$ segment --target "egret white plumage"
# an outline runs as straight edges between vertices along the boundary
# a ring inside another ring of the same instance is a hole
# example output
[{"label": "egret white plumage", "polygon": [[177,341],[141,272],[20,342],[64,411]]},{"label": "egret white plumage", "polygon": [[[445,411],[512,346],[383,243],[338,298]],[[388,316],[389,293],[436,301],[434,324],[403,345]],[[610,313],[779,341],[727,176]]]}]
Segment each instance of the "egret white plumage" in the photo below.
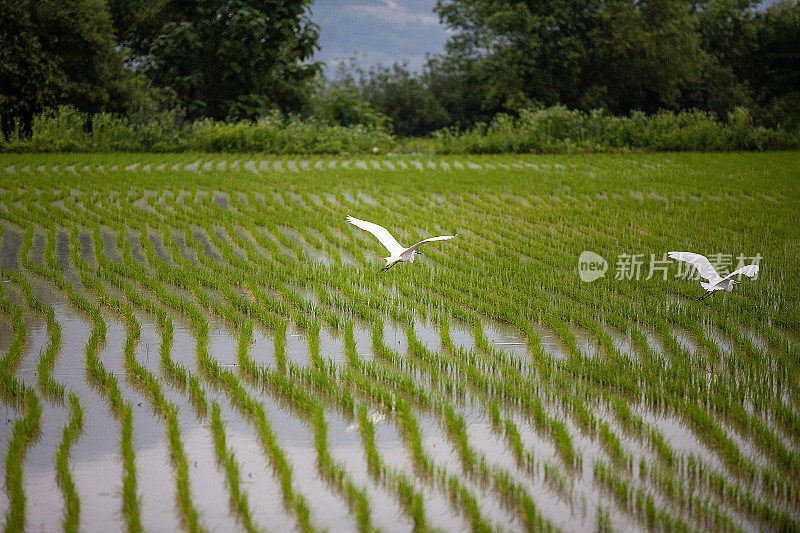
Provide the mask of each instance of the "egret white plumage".
[{"label": "egret white plumage", "polygon": [[729,293],[733,290],[733,286],[740,283],[734,277],[741,274],[753,278],[758,274],[759,268],[758,264],[752,264],[744,266],[732,272],[724,277],[720,276],[709,260],[704,255],[688,252],[668,252],[670,258],[688,263],[696,267],[701,277],[707,280],[707,282],[700,282],[701,286],[708,292],[696,300],[700,301],[706,298],[716,291],[724,291]]},{"label": "egret white plumage", "polygon": [[359,228],[371,233],[386,247],[390,254],[389,257],[384,258],[387,264],[379,271],[382,272],[401,262],[413,263],[415,255],[422,253],[416,250],[421,245],[429,242],[453,239],[456,235],[450,235],[431,237],[418,242],[407,248],[400,244],[391,234],[386,228],[374,223],[358,219],[348,215],[347,221]]}]

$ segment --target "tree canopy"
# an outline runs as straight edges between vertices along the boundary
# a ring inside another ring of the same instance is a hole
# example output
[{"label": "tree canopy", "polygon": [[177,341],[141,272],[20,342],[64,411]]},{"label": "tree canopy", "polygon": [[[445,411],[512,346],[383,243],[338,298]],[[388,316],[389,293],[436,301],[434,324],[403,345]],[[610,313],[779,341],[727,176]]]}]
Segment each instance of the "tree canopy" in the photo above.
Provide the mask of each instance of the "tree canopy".
[{"label": "tree canopy", "polygon": [[438,0],[436,9],[443,21],[455,31],[443,56],[428,64],[434,71],[427,74],[435,79],[437,70],[447,74],[446,86],[470,87],[471,92],[480,94],[480,113],[489,114],[532,106],[561,104],[578,109],[602,108],[620,115],[636,110],[647,112],[696,108],[711,111],[722,116],[737,106],[751,106],[754,100],[773,110],[777,104],[786,109],[797,100],[800,17],[798,2],[788,0],[760,11],[751,0]]},{"label": "tree canopy", "polygon": [[0,107],[3,129],[7,131],[14,119],[19,119],[27,128],[33,115],[44,108],[61,104],[71,104],[80,109],[91,112],[114,107],[114,99],[126,90],[125,86],[131,75],[124,73],[121,57],[117,50],[108,9],[103,0],[0,0]]},{"label": "tree canopy", "polygon": [[143,70],[155,85],[173,89],[191,117],[207,116],[218,119],[233,118],[252,118],[264,115],[272,109],[295,111],[301,107],[307,95],[309,85],[320,66],[310,60],[316,47],[317,35],[316,25],[309,19],[307,9],[310,0],[279,1],[249,0],[172,0],[165,3],[147,19],[133,24],[135,28],[131,34],[131,44],[144,58]]}]

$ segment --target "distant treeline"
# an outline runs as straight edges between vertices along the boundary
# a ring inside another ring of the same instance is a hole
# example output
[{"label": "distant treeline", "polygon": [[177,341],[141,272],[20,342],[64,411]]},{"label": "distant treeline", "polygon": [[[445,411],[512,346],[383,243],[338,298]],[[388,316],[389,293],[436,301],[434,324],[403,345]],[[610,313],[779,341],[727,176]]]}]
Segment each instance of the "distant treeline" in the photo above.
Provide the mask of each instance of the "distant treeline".
[{"label": "distant treeline", "polygon": [[[65,105],[92,116],[83,123],[83,132],[71,131],[56,146],[66,149],[264,149],[272,151],[350,151],[363,149],[369,136],[381,131],[405,138],[435,135],[429,143],[439,149],[488,151],[638,148],[661,149],[794,146],[791,133],[800,129],[800,0],[779,0],[767,6],[756,0],[536,0],[438,0],[435,11],[452,33],[444,53],[430,57],[421,72],[411,72],[402,64],[365,69],[350,64],[327,79],[313,56],[318,38],[311,0],[0,0],[0,125],[8,147],[54,146],[36,141],[61,121],[80,120],[66,111],[47,112]],[[550,137],[550,127],[562,119],[573,125]]]},{"label": "distant treeline", "polygon": [[305,119],[273,113],[254,121],[244,120],[234,122],[216,121],[212,119],[182,120],[176,112],[166,112],[145,121],[136,121],[106,113],[87,115],[67,105],[34,117],[30,135],[18,129],[0,141],[1,152],[179,152],[186,151],[219,152],[314,153],[337,154],[369,153],[376,149],[379,153],[416,151],[443,153],[605,152],[627,150],[654,151],[704,151],[800,149],[800,133],[756,126],[745,108],[737,108],[722,122],[705,112],[697,111],[676,113],[665,111],[649,116],[638,112],[629,117],[610,116],[598,110],[587,113],[559,106],[521,111],[515,116],[501,114],[488,124],[480,123],[464,131],[453,128],[438,130],[426,137],[409,138],[392,136],[386,128],[374,125],[332,125],[316,118]]}]

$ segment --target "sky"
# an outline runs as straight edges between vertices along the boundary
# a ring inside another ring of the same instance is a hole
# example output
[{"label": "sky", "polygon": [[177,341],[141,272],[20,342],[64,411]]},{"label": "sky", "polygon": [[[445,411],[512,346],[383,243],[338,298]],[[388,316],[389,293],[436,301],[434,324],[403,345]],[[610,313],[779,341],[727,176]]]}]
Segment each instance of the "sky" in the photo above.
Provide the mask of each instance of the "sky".
[{"label": "sky", "polygon": [[333,74],[338,61],[347,61],[354,56],[361,66],[367,67],[380,63],[388,66],[399,61],[407,61],[410,70],[419,71],[424,63],[426,54],[436,54],[442,52],[449,33],[433,11],[437,0],[316,0],[311,7],[311,17],[319,26],[319,50],[315,55],[315,60],[326,62],[326,73]]},{"label": "sky", "polygon": [[[407,61],[411,71],[419,72],[425,61],[426,54],[437,54],[442,52],[450,31],[439,22],[438,15],[432,12],[437,0],[316,0],[311,7],[311,17],[319,26],[319,49],[314,59],[326,63],[325,73],[333,76],[338,62],[347,61],[354,57],[361,66],[368,67],[380,63],[389,66],[396,62]],[[762,0],[762,6],[770,5],[777,0]]]}]

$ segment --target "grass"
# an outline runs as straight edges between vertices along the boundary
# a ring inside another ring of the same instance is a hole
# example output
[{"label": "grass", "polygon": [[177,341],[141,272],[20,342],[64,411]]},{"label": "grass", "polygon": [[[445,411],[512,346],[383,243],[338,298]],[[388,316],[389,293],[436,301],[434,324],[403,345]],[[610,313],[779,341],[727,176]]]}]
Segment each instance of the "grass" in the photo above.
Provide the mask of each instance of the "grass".
[{"label": "grass", "polygon": [[[33,279],[53,289],[91,324],[84,354],[87,384],[101,393],[116,419],[123,468],[118,498],[127,529],[140,530],[142,505],[149,495],[138,479],[132,390],[148,402],[166,436],[175,485],[176,523],[189,531],[202,530],[204,511],[192,489],[206,482],[193,474],[185,430],[193,424],[210,434],[234,515],[244,529],[254,530],[266,504],[250,490],[219,410],[225,400],[258,443],[279,487],[284,508],[300,530],[329,528],[330,511],[316,506],[317,490],[295,473],[282,420],[291,417],[305,428],[322,486],[341,502],[352,527],[365,531],[383,526],[384,511],[376,494],[387,493],[416,532],[435,529],[444,517],[430,511],[425,494],[437,493],[451,506],[462,529],[570,529],[573,522],[610,531],[630,522],[657,529],[798,529],[800,434],[800,346],[800,285],[792,274],[800,265],[798,153],[765,154],[572,156],[452,156],[426,161],[370,171],[309,157],[309,170],[292,171],[293,156],[282,158],[282,171],[258,164],[217,171],[216,163],[236,156],[195,154],[150,155],[0,154],[0,168],[16,167],[0,177],[3,278],[12,282],[0,318],[14,333],[0,363],[3,401],[18,415],[6,452],[7,529],[25,525],[24,455],[38,428],[42,400],[62,407],[67,416],[54,462],[64,501],[63,529],[79,529],[81,488],[75,486],[69,464],[70,448],[82,431],[81,401],[52,374],[65,342],[56,312],[33,294]],[[647,261],[673,249],[762,256],[761,278],[697,304],[698,285],[669,275],[637,280],[615,279],[619,254],[640,254]],[[375,239],[345,223],[347,213],[388,226],[402,243],[441,233],[460,233],[452,242],[427,247],[421,261],[377,275],[383,252]],[[115,376],[97,357],[107,335],[105,316],[115,316],[126,326],[120,355],[125,371]],[[32,374],[25,374],[26,308],[47,325],[47,342]],[[579,280],[576,261],[583,250],[592,250],[610,261],[606,276],[589,284]],[[355,428],[363,466],[340,459],[338,419]],[[161,338],[156,366],[144,364],[137,350],[145,324],[155,326]],[[192,362],[174,360],[175,331],[187,330],[195,342]],[[234,360],[225,363],[210,340],[218,328],[229,337]],[[498,323],[514,334],[519,350],[491,340],[489,325]],[[391,427],[407,462],[397,463],[385,441]],[[181,416],[172,394],[185,399],[196,421]],[[670,424],[677,424],[692,442],[681,441]],[[198,160],[200,172],[182,170]]]}]

